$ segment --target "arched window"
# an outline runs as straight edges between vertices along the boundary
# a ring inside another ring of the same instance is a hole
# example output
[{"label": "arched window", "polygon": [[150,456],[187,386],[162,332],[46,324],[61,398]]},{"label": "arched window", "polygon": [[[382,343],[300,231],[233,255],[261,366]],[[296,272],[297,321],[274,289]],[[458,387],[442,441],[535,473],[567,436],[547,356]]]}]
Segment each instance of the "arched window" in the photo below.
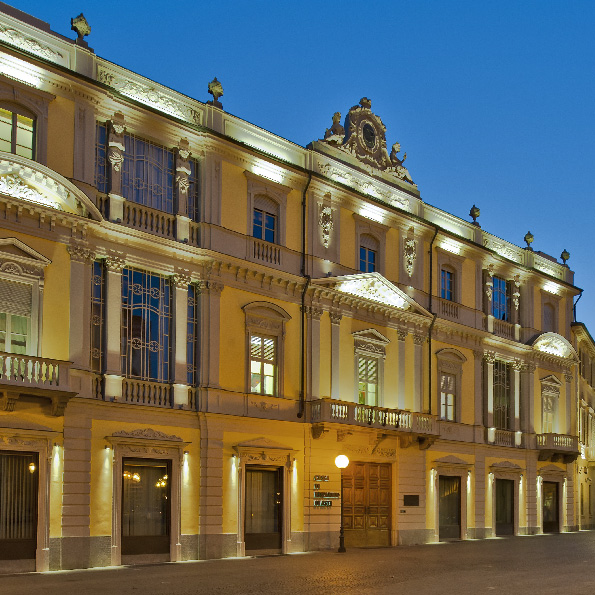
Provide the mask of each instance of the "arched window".
[{"label": "arched window", "polygon": [[31,159],[35,159],[35,116],[33,113],[19,105],[2,101],[0,104],[0,150],[5,152],[14,154]]},{"label": "arched window", "polygon": [[369,234],[362,234],[360,238],[359,265],[359,270],[364,273],[373,272],[377,271],[380,242],[373,236]]}]

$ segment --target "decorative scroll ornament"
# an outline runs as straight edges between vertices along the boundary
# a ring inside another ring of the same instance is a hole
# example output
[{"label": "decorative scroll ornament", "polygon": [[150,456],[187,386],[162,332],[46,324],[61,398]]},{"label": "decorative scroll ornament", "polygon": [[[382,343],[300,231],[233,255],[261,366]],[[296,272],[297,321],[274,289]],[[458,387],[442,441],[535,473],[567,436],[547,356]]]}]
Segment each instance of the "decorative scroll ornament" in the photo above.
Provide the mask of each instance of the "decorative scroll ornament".
[{"label": "decorative scroll ornament", "polygon": [[492,301],[493,283],[494,268],[491,263],[486,270],[485,291],[488,301]]},{"label": "decorative scroll ornament", "polygon": [[319,219],[318,223],[322,230],[323,246],[328,249],[330,242],[330,235],[333,228],[332,210],[329,206],[325,206],[320,209]]},{"label": "decorative scroll ornament", "polygon": [[189,181],[187,176],[185,175],[178,174],[176,177],[176,183],[181,193],[185,195],[187,192],[190,186],[190,181]]},{"label": "decorative scroll ornament", "polygon": [[124,161],[124,158],[119,150],[112,148],[109,152],[108,159],[112,166],[115,171],[119,172]]},{"label": "decorative scroll ornament", "polygon": [[42,194],[30,186],[24,183],[24,181],[15,175],[7,175],[0,177],[0,193],[16,198],[62,210],[61,205],[57,202]]},{"label": "decorative scroll ornament", "polygon": [[520,287],[520,275],[516,274],[513,281],[514,285],[514,290],[512,294],[513,302],[516,311],[517,310],[519,309]]},{"label": "decorative scroll ornament", "polygon": [[150,428],[146,428],[144,429],[137,429],[129,431],[123,430],[115,432],[111,435],[114,437],[138,438],[153,440],[182,442],[182,438],[175,435],[169,435],[157,430]]},{"label": "decorative scroll ornament", "polygon": [[416,258],[416,241],[410,238],[406,238],[404,241],[404,250],[403,252],[405,269],[410,278],[413,274],[414,266]]}]

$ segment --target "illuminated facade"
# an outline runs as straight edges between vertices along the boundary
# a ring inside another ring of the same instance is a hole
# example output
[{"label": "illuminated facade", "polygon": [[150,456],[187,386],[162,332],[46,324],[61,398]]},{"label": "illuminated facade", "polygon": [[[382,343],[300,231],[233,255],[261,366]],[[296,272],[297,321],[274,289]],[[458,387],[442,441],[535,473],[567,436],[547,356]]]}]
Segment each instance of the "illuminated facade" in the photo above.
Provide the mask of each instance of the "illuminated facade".
[{"label": "illuminated facade", "polygon": [[[385,128],[366,97],[305,149],[224,112],[215,80],[210,103],[198,102],[97,57],[80,37],[75,43],[51,32],[47,24],[6,7],[0,15],[0,553],[1,568],[39,570],[113,565],[145,561],[201,559],[337,548],[342,477],[346,545],[384,546],[593,528],[592,483],[595,346],[584,325],[573,323],[573,300],[580,292],[567,265],[529,248],[520,248],[424,202],[397,144],[387,149]],[[333,462],[342,453],[352,461],[341,474]]]}]

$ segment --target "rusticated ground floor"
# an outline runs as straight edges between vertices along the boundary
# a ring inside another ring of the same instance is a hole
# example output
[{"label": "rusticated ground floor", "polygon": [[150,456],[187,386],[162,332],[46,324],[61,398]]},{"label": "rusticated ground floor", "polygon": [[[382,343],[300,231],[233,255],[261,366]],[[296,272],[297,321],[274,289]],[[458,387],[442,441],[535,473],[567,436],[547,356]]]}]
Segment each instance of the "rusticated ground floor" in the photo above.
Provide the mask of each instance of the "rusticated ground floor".
[{"label": "rusticated ground floor", "polygon": [[[347,547],[408,545],[499,536],[563,532],[593,527],[592,468],[582,459],[572,463],[540,461],[536,450],[488,445],[478,438],[476,442],[437,439],[432,443],[394,428],[383,430],[343,424],[315,424],[277,419],[275,411],[266,410],[267,419],[75,399],[70,402],[63,417],[53,417],[38,400],[20,402],[18,412],[0,412],[0,565],[5,572],[99,567],[135,563],[204,559],[336,549],[342,518]],[[350,464],[341,471],[335,464],[337,455],[347,455]]]}]

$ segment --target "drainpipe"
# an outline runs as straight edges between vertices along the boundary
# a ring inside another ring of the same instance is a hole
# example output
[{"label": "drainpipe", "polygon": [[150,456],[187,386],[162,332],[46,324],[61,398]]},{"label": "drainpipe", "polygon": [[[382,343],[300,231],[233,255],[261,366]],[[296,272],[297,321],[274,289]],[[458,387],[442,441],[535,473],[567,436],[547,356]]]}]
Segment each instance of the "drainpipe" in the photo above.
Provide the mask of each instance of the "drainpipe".
[{"label": "drainpipe", "polygon": [[578,303],[582,297],[583,293],[583,291],[582,289],[577,300],[576,301],[573,305],[573,316],[574,322],[577,322],[576,307]]},{"label": "drainpipe", "polygon": [[297,417],[302,418],[304,414],[305,402],[305,357],[304,353],[305,347],[306,321],[305,301],[307,291],[311,281],[311,276],[306,273],[306,196],[312,177],[312,173],[308,171],[308,180],[302,195],[302,212],[301,216],[302,220],[302,239],[301,262],[301,276],[306,280],[301,297],[301,319],[300,342],[300,378],[299,401],[299,409]]},{"label": "drainpipe", "polygon": [[436,320],[437,314],[434,314],[432,310],[433,292],[433,245],[438,233],[438,227],[435,227],[435,232],[431,241],[429,251],[429,267],[430,271],[429,284],[429,301],[428,310],[433,316],[429,329],[428,336],[428,388],[429,392],[428,413],[432,415],[432,331]]}]

